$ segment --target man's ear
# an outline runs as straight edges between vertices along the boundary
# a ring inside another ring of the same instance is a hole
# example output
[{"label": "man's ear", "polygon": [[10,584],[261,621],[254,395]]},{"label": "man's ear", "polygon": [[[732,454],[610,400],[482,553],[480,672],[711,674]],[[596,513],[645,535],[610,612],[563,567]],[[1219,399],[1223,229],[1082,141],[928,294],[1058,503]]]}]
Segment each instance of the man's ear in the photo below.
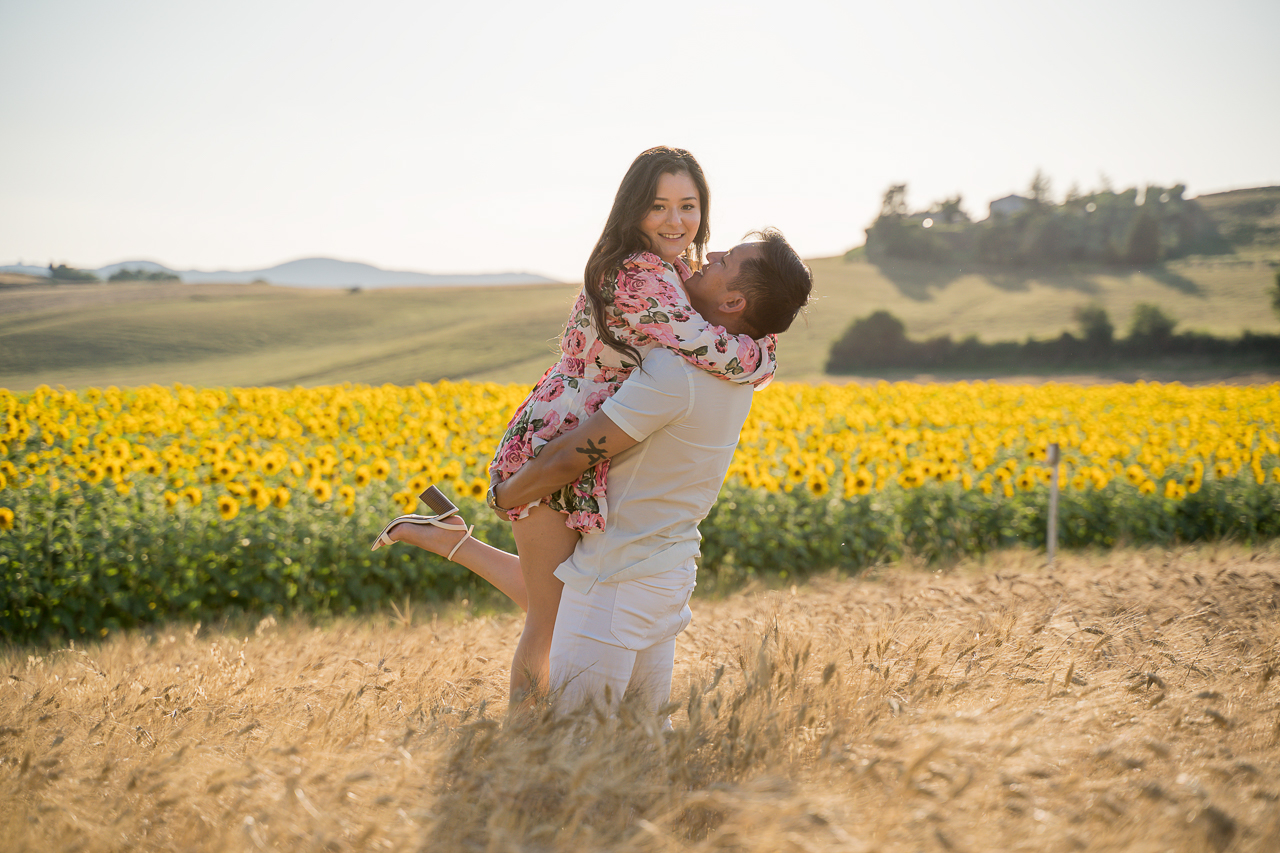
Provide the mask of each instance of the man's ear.
[{"label": "man's ear", "polygon": [[731,290],[726,292],[719,305],[719,309],[722,313],[731,314],[737,314],[743,312],[748,304],[745,296],[741,292]]}]

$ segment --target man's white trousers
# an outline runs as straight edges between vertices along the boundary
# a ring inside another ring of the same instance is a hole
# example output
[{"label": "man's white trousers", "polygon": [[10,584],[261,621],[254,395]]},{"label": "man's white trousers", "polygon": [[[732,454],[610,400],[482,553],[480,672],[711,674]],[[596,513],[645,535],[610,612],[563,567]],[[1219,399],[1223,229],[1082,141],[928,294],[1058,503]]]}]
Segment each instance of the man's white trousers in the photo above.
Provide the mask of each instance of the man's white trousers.
[{"label": "man's white trousers", "polygon": [[656,711],[669,700],[674,662],[675,638],[691,621],[689,600],[695,586],[696,570],[694,559],[678,567],[652,576],[615,583],[597,582],[585,595],[567,586],[563,589],[550,652],[550,685],[553,692],[560,690],[557,703],[562,711],[572,711],[588,701],[612,711],[628,692],[644,707]]}]

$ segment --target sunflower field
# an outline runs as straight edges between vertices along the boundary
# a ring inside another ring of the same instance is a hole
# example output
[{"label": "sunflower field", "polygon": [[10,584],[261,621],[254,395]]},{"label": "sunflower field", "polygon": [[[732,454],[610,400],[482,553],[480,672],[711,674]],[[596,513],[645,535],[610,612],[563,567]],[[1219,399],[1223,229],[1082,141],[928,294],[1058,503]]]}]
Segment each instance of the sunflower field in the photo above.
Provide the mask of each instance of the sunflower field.
[{"label": "sunflower field", "polygon": [[[421,599],[486,594],[481,583],[459,566],[405,546],[369,551],[378,530],[393,515],[420,510],[416,494],[433,483],[452,495],[479,538],[510,549],[510,527],[483,507],[488,462],[526,386],[444,381],[416,386],[204,389],[184,386],[0,392],[0,635],[19,641],[54,636],[92,636],[161,619],[213,619],[234,611],[350,614],[408,596]],[[777,383],[758,393],[719,501],[703,525],[703,573],[724,584],[759,571],[784,575],[836,568],[851,570],[913,554],[929,560],[983,553],[1006,545],[1045,545],[1050,443],[1060,445],[1060,546],[1081,547],[1230,538],[1246,541],[1280,536],[1280,386],[977,384],[816,385]]]}]

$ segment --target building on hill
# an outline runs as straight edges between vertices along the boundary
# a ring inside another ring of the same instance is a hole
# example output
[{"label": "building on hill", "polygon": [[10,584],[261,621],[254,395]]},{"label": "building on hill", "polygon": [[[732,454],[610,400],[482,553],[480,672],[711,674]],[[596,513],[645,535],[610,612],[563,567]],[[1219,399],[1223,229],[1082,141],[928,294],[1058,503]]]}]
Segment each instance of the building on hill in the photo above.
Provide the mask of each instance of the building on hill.
[{"label": "building on hill", "polygon": [[1012,215],[1028,207],[1032,202],[1028,199],[1016,194],[1012,194],[989,202],[989,218],[994,218]]}]

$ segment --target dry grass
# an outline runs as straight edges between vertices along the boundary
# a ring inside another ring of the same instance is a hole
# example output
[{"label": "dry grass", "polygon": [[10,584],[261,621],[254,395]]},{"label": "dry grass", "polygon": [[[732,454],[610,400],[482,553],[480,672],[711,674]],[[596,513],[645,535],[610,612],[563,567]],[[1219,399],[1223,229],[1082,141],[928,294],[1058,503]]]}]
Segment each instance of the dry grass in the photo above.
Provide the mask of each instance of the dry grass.
[{"label": "dry grass", "polygon": [[1148,550],[1062,558],[1051,572],[1036,554],[1009,554],[942,572],[900,567],[856,580],[834,580],[696,602],[695,622],[678,647],[673,735],[628,715],[603,725],[545,718],[505,727],[499,715],[518,619],[461,612],[315,626],[267,621],[244,630],[180,627],[83,648],[6,653],[0,717],[0,847],[6,850],[496,850],[1273,851],[1280,845],[1280,551],[1217,547],[1168,553]]}]

